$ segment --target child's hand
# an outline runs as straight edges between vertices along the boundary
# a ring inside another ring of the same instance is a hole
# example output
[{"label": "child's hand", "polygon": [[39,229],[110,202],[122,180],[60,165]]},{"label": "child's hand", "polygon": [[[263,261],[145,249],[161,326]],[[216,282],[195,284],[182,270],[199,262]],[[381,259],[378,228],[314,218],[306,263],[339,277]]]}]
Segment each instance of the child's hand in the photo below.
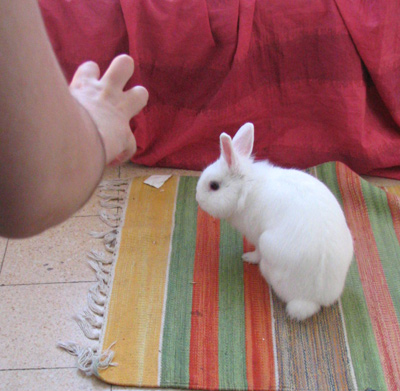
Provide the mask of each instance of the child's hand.
[{"label": "child's hand", "polygon": [[95,123],[104,143],[107,164],[119,164],[129,159],[136,151],[136,142],[129,125],[130,119],[139,112],[147,104],[148,92],[144,87],[136,86],[124,92],[123,89],[133,73],[134,65],[132,58],[127,55],[120,55],[114,59],[101,79],[98,65],[93,62],[86,62],[78,68],[70,84],[70,92],[87,111]]}]

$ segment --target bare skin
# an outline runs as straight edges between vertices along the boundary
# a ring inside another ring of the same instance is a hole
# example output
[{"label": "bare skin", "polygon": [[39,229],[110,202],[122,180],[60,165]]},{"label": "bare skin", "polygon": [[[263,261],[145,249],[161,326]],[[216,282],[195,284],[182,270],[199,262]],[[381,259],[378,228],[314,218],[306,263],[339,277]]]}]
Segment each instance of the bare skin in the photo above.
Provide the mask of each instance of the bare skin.
[{"label": "bare skin", "polygon": [[123,89],[133,73],[134,67],[132,58],[126,55],[121,55],[114,59],[110,66],[101,79],[99,79],[100,71],[96,63],[92,62],[87,62],[81,65],[76,72],[70,85],[70,92],[87,110],[95,123],[104,143],[107,164],[117,164],[128,160],[136,152],[136,143],[129,125],[129,120],[140,111],[143,106],[147,103],[148,95],[147,91],[144,87],[136,86],[124,93]]},{"label": "bare skin", "polygon": [[136,150],[136,143],[129,125],[130,119],[146,105],[148,97],[146,89],[138,86],[124,92],[123,88],[133,73],[133,61],[129,56],[123,55],[116,58],[101,79],[98,67],[94,62],[85,63],[77,71],[69,87],[66,82],[50,44],[35,0],[0,0],[0,236],[21,238],[35,235],[65,220],[78,210],[90,197],[100,180],[106,164],[118,164],[130,158]]}]

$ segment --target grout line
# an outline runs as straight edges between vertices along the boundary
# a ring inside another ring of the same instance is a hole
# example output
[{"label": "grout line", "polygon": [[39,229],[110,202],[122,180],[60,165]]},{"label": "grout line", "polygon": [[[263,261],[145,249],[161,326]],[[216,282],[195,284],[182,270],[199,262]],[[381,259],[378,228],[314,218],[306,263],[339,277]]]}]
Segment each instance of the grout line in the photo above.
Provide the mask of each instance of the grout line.
[{"label": "grout line", "polygon": [[60,367],[42,368],[18,368],[4,369],[0,369],[0,372],[15,371],[35,371],[54,370],[59,370],[72,369],[76,369],[76,366],[73,366],[69,367]]},{"label": "grout line", "polygon": [[55,282],[48,282],[30,283],[10,284],[0,284],[0,288],[5,287],[10,287],[29,286],[33,286],[52,285],[60,285],[73,284],[90,283],[94,283],[98,280],[87,280],[83,281],[75,281]]},{"label": "grout line", "polygon": [[3,255],[2,260],[0,264],[0,276],[2,271],[2,270],[6,255],[9,241],[9,239],[7,239],[6,244]]}]

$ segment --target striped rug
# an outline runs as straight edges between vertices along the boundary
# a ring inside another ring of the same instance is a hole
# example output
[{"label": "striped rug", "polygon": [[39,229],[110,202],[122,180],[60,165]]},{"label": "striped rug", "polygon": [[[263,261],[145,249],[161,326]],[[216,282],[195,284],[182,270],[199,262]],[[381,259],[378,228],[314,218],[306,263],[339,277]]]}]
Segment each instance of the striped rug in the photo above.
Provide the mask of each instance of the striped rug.
[{"label": "striped rug", "polygon": [[241,262],[241,255],[251,247],[242,236],[228,225],[209,216],[199,209],[195,200],[196,177],[171,177],[160,190],[143,184],[144,178],[135,178],[130,185],[123,227],[119,239],[119,248],[113,272],[112,294],[106,307],[106,323],[100,340],[104,350],[113,344],[114,360],[119,365],[99,371],[98,376],[107,383],[135,387],[170,388],[202,390],[359,390],[400,391],[400,187],[394,187],[388,192],[369,184],[340,163],[327,163],[309,171],[328,185],[342,205],[350,228],[355,238],[355,259],[350,268],[344,293],[339,303],[323,310],[317,315],[302,323],[289,320],[285,314],[284,305],[274,294],[261,276],[257,266]]}]

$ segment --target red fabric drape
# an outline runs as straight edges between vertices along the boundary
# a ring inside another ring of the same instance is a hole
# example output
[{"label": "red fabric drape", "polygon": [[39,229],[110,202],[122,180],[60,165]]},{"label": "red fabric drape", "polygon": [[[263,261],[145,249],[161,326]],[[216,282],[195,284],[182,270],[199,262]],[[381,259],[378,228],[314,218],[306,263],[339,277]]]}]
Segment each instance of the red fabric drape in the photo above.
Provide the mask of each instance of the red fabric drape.
[{"label": "red fabric drape", "polygon": [[143,84],[150,92],[149,106],[131,122],[139,147],[133,161],[147,165],[202,169],[219,155],[218,136],[223,131],[232,134],[246,121],[254,122],[256,131],[255,152],[257,159],[267,158],[278,165],[303,168],[332,160],[342,161],[358,173],[400,178],[400,1],[366,2],[362,0],[299,0],[293,1],[219,0],[169,1],[147,0],[105,0],[96,2],[65,0],[40,0],[46,25],[60,62],[69,79],[79,63],[89,59],[99,62],[103,69],[117,53],[126,52],[134,57],[136,70],[131,84]]}]

